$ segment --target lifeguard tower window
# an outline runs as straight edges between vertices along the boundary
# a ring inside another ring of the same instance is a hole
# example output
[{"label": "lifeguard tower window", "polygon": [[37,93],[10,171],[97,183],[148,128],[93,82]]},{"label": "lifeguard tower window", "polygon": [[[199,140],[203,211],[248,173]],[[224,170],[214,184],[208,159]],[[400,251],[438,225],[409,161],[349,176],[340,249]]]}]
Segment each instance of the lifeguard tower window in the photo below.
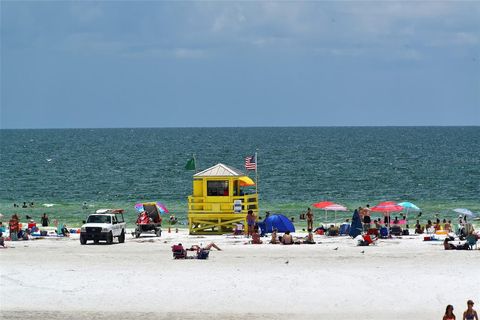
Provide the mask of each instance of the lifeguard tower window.
[{"label": "lifeguard tower window", "polygon": [[229,194],[229,190],[228,181],[207,181],[207,195],[210,196],[228,196]]}]

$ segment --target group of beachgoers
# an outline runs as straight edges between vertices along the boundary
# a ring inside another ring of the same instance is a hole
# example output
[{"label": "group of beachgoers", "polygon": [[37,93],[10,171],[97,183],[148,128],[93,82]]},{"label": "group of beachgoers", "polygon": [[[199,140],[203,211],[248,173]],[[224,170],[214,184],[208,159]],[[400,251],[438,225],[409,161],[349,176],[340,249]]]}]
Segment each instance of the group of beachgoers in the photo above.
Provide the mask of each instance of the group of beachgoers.
[{"label": "group of beachgoers", "polygon": [[[468,309],[463,312],[462,320],[479,320],[477,312],[473,309],[474,303],[472,300],[468,300],[467,303],[467,308]],[[456,317],[454,313],[453,314],[454,308],[452,305],[447,305],[445,313],[443,317],[443,320],[456,320]]]},{"label": "group of beachgoers", "polygon": [[[5,240],[17,241],[18,240],[31,240],[35,239],[33,234],[40,232],[39,227],[33,217],[26,215],[27,223],[26,229],[21,222],[18,214],[14,213],[11,217],[9,221],[7,226],[3,226],[3,222],[0,221],[0,246],[5,248]],[[53,223],[56,229],[55,231],[56,235],[69,236],[70,234],[66,224],[59,225],[58,220],[54,219]],[[45,212],[40,218],[41,227],[48,227],[50,224],[50,220],[47,214]],[[8,228],[9,233],[9,237],[6,239],[3,235]],[[42,231],[45,233],[47,231]]]}]

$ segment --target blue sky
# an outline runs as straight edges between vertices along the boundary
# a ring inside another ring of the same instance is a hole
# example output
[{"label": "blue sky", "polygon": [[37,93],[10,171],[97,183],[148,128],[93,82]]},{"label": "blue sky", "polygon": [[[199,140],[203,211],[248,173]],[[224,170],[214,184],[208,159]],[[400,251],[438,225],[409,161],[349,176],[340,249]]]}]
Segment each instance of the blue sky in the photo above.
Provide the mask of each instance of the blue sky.
[{"label": "blue sky", "polygon": [[480,1],[380,2],[138,2],[116,1],[93,2],[1,1],[1,101],[0,128],[11,128],[249,126],[460,125],[480,125]]}]

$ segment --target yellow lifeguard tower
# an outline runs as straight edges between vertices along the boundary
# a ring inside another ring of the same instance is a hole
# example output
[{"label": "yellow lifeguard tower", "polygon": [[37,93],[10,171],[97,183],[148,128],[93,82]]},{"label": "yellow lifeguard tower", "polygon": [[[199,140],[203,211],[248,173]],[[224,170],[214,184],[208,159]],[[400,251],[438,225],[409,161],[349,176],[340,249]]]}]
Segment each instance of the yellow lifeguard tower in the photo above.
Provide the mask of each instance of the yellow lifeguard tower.
[{"label": "yellow lifeguard tower", "polygon": [[254,189],[253,193],[248,193],[245,187],[250,186],[254,186],[255,182],[244,173],[239,170],[220,163],[212,167],[198,173],[193,176],[193,194],[188,197],[188,212],[189,230],[190,234],[221,234],[233,232],[235,225],[241,223],[247,228],[247,223],[246,218],[248,210],[252,210],[257,217],[258,215],[258,195]]}]

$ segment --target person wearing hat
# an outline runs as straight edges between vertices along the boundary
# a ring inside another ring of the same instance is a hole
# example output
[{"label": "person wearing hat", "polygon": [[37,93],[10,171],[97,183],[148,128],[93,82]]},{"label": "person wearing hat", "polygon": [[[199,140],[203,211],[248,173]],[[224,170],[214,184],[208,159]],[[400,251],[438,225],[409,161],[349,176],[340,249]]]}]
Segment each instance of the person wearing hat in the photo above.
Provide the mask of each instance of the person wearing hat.
[{"label": "person wearing hat", "polygon": [[468,300],[467,303],[467,309],[463,314],[463,320],[478,320],[478,316],[476,311],[473,308],[474,303],[472,300]]}]

